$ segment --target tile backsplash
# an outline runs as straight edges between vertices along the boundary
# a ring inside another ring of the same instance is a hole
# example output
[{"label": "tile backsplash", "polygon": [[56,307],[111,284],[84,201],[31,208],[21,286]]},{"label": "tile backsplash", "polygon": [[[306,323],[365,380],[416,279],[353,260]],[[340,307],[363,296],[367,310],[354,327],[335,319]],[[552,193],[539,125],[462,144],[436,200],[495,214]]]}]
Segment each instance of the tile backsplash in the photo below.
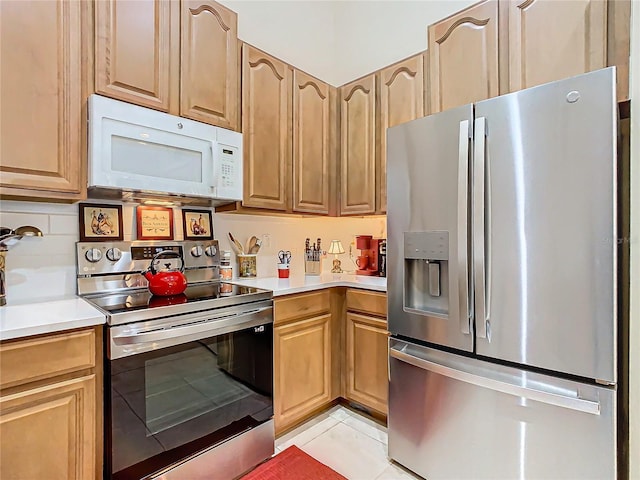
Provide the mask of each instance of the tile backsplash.
[{"label": "tile backsplash", "polygon": [[[75,244],[78,240],[78,205],[2,200],[0,207],[0,226],[15,228],[22,225],[32,225],[42,230],[44,237],[26,237],[9,250],[6,259],[7,299],[9,304],[52,299],[76,294],[76,273]],[[257,272],[260,277],[277,276],[277,254],[280,249],[292,251],[291,275],[304,274],[303,254],[305,238],[310,238],[312,243],[321,237],[324,250],[328,249],[331,240],[340,239],[347,253],[339,255],[344,271],[355,270],[355,265],[349,258],[349,244],[354,241],[355,235],[368,234],[378,237],[386,237],[386,217],[348,217],[336,218],[314,217],[287,217],[259,216],[218,213],[213,216],[215,238],[219,239],[221,248],[232,251],[227,233],[231,232],[243,245],[252,234],[264,241],[257,259]],[[135,205],[124,203],[123,208],[123,234],[125,240],[136,239]],[[174,208],[174,238],[179,240],[183,238],[182,222],[180,208]],[[323,259],[322,266],[324,272],[330,271],[333,255],[328,255]],[[233,253],[234,276],[237,271],[237,264]],[[353,256],[357,255],[354,244]]]}]

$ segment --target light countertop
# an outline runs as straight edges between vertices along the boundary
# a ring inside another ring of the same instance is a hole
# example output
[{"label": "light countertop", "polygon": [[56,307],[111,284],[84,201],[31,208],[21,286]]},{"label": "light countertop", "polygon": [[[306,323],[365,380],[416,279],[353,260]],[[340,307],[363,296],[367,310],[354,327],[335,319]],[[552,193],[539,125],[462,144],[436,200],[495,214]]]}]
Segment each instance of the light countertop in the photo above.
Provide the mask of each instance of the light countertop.
[{"label": "light countertop", "polygon": [[0,306],[0,340],[6,340],[26,337],[34,335],[53,333],[78,328],[99,325],[105,323],[106,319],[102,313],[77,296],[58,300],[26,303]]},{"label": "light countertop", "polygon": [[362,276],[350,274],[336,274],[326,273],[319,276],[293,276],[287,279],[281,279],[276,277],[258,278],[237,278],[232,280],[232,283],[270,290],[272,290],[274,297],[316,290],[333,287],[351,287],[383,292],[386,292],[386,278],[374,276]]}]

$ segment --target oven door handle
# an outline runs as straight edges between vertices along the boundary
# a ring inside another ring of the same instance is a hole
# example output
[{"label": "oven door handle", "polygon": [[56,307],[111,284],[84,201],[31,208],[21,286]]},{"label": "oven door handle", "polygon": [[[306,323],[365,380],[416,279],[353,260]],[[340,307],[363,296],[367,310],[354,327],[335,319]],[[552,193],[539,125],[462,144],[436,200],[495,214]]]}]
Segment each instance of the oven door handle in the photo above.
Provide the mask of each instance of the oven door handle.
[{"label": "oven door handle", "polygon": [[116,335],[111,338],[116,345],[127,345],[151,343],[182,337],[196,335],[200,338],[219,335],[272,322],[272,318],[269,314],[273,311],[273,306],[269,306],[230,314],[225,316],[206,319],[168,326],[160,329],[145,332]]}]

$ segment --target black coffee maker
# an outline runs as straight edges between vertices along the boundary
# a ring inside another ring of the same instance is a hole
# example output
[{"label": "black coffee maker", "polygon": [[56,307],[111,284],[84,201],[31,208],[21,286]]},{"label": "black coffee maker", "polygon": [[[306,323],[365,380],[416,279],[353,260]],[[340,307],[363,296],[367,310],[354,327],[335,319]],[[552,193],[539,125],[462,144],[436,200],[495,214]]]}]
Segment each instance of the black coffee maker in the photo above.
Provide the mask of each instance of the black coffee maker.
[{"label": "black coffee maker", "polygon": [[387,264],[386,263],[386,249],[387,243],[386,239],[379,242],[379,249],[378,253],[379,261],[379,275],[382,277],[386,277]]}]

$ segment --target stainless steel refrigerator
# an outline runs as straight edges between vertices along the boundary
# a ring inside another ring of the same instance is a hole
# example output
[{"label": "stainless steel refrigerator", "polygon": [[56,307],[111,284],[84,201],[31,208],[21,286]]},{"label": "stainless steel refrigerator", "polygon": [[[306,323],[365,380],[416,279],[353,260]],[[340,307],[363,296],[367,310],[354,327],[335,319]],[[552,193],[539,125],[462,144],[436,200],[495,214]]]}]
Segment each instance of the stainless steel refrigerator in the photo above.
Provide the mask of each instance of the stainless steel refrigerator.
[{"label": "stainless steel refrigerator", "polygon": [[616,162],[617,116],[615,68],[609,68],[441,112],[388,129],[388,214],[388,319],[390,332],[389,457],[430,480],[445,479],[614,479],[616,475],[616,357],[617,353],[616,256]]}]

